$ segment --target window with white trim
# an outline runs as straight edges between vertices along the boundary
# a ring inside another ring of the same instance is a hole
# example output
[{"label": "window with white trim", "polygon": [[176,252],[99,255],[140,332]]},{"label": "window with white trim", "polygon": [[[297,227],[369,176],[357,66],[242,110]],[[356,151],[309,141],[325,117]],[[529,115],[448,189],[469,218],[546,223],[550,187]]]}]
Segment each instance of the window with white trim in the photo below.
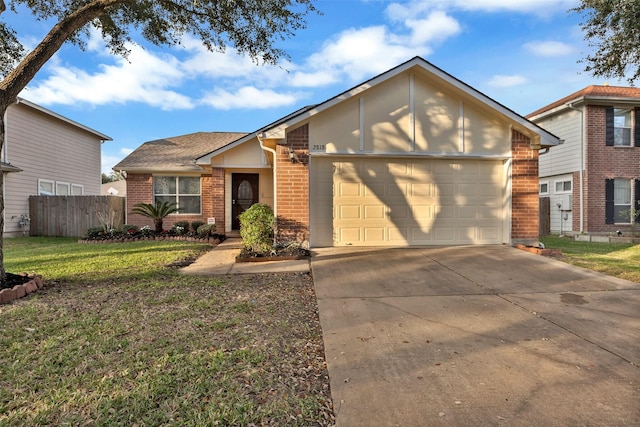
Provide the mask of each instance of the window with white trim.
[{"label": "window with white trim", "polygon": [[51,195],[55,195],[55,185],[54,181],[42,179],[38,179],[38,195],[45,196]]},{"label": "window with white trim", "polygon": [[84,189],[83,185],[75,184],[71,184],[71,195],[83,195],[84,191]]},{"label": "window with white trim", "polygon": [[180,209],[179,214],[201,214],[201,185],[199,176],[154,176],[154,203],[159,202],[177,203],[178,208]]},{"label": "window with white trim", "polygon": [[563,181],[556,181],[555,184],[555,193],[570,193],[572,189],[572,184],[571,180],[567,180]]},{"label": "window with white trim", "polygon": [[630,109],[614,109],[614,146],[620,146],[627,147],[631,146],[631,132],[632,128],[631,111]]},{"label": "window with white trim", "polygon": [[70,184],[65,182],[56,182],[56,189],[55,194],[58,195],[69,195],[70,193]]},{"label": "window with white trim", "polygon": [[631,180],[624,178],[616,178],[614,181],[614,219],[615,223],[630,223],[630,218],[629,214],[631,206],[632,192]]},{"label": "window with white trim", "polygon": [[539,187],[539,194],[542,195],[548,195],[549,193],[549,183],[547,182],[540,182]]}]

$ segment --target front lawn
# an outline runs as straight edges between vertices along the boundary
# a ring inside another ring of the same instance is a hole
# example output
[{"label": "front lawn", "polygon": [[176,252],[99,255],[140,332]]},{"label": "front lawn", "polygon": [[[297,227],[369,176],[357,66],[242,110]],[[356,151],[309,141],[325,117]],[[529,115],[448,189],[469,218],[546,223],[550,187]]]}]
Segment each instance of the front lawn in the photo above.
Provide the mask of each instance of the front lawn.
[{"label": "front lawn", "polygon": [[5,239],[5,265],[8,272],[42,273],[46,288],[0,308],[0,426],[48,425],[145,426],[168,425],[192,426],[211,425],[278,425],[307,426],[330,425],[334,422],[321,334],[312,282],[308,274],[226,276],[217,278],[183,276],[169,263],[195,257],[209,247],[197,243],[158,241],[93,245],[77,244],[75,240],[58,238]]},{"label": "front lawn", "polygon": [[563,253],[562,260],[568,263],[585,268],[601,272],[605,274],[640,283],[640,245],[613,243],[579,242],[570,237],[546,236],[541,240],[547,248],[562,249]]}]

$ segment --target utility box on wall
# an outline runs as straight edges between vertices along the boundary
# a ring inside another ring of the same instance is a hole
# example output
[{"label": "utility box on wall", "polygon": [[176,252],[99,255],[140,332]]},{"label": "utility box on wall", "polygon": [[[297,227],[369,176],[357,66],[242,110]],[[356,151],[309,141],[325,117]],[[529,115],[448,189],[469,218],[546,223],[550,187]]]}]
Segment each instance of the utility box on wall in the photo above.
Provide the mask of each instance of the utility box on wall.
[{"label": "utility box on wall", "polygon": [[557,206],[560,210],[565,211],[571,211],[572,209],[572,195],[568,194],[564,194],[566,195],[561,195],[560,198],[557,203]]}]

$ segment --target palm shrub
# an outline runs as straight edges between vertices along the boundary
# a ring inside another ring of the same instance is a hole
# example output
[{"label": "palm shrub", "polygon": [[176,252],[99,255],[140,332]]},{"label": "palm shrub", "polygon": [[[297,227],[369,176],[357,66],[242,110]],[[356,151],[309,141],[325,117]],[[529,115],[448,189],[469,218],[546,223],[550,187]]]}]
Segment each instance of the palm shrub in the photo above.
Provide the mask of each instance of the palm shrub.
[{"label": "palm shrub", "polygon": [[240,224],[240,234],[243,240],[243,244],[246,249],[256,253],[269,253],[273,247],[274,229],[273,231],[274,217],[273,210],[268,204],[258,203],[253,205],[239,216]]},{"label": "palm shrub", "polygon": [[152,219],[154,223],[156,233],[162,233],[163,229],[163,222],[164,218],[173,213],[179,212],[179,209],[176,203],[164,202],[157,201],[155,205],[147,203],[139,203],[135,205],[132,210],[132,213],[138,214]]}]

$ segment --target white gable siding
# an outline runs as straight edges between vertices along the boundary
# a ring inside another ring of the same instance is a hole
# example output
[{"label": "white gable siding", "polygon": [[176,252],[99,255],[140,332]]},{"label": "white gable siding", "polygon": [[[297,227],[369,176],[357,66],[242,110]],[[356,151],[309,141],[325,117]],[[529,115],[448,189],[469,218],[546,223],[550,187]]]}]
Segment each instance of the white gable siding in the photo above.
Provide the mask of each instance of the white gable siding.
[{"label": "white gable siding", "polygon": [[405,72],[364,91],[356,97],[315,115],[310,123],[310,151],[337,154],[373,153],[378,154],[454,155],[495,156],[508,157],[511,149],[509,123],[501,116],[489,111],[477,101],[459,91],[452,90],[435,78],[426,74]]},{"label": "white gable siding", "polygon": [[21,233],[18,223],[21,214],[28,214],[28,196],[38,194],[38,178],[71,185],[82,186],[84,195],[101,195],[101,142],[97,136],[65,122],[21,104],[14,104],[8,109],[6,122],[7,144],[5,151],[5,160],[22,169],[22,172],[5,174],[5,233],[9,235]]},{"label": "white gable siding", "polygon": [[545,177],[579,171],[581,164],[581,147],[582,119],[580,111],[570,110],[562,114],[535,122],[546,130],[565,140],[564,144],[558,146],[552,147],[548,153],[544,154],[539,157],[539,173],[540,177]]}]

